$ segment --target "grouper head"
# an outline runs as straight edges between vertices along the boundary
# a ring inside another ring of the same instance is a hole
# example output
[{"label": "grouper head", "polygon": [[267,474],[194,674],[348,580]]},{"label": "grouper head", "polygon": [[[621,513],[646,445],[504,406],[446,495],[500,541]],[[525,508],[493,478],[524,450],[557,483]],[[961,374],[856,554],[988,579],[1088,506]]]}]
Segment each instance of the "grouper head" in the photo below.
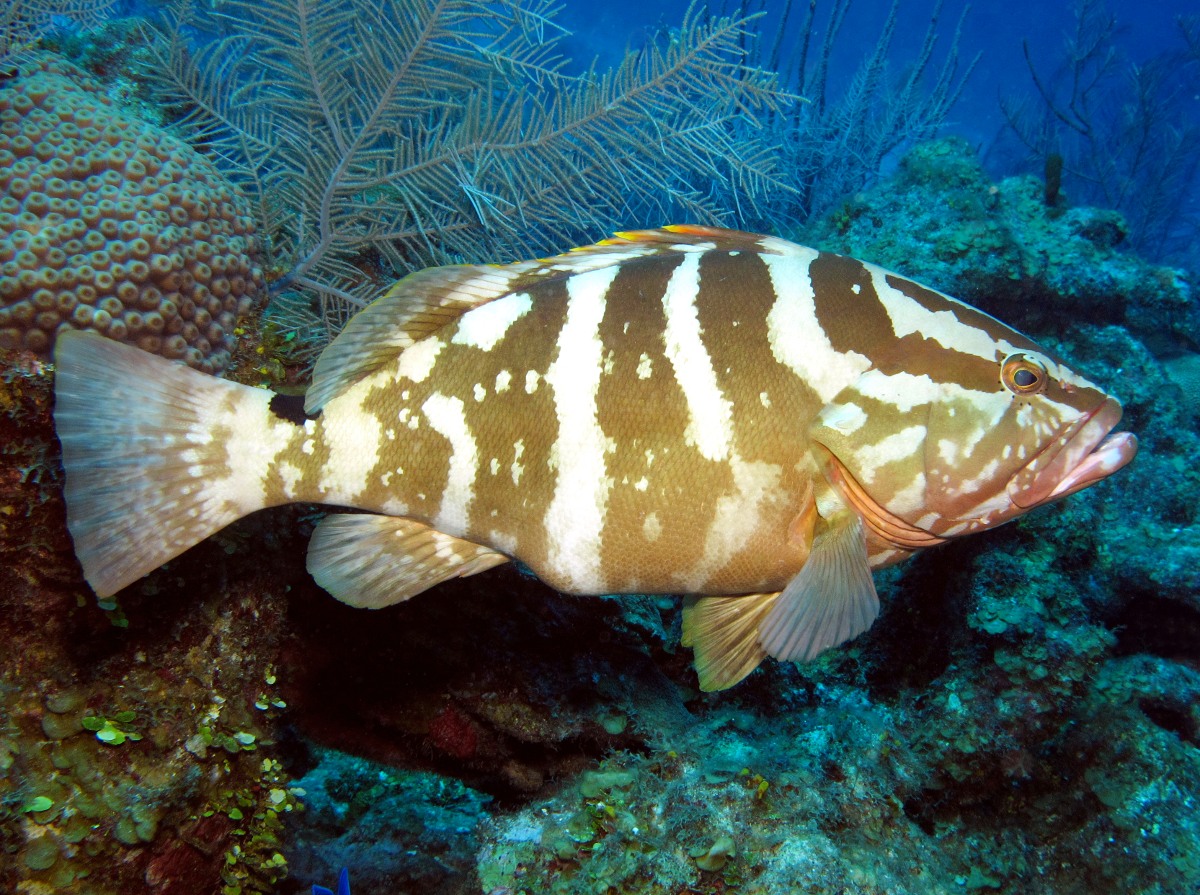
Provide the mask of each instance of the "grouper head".
[{"label": "grouper head", "polygon": [[991,528],[1095,483],[1128,464],[1137,452],[1137,440],[1130,432],[1112,433],[1122,414],[1121,403],[1024,336],[983,313],[934,293],[907,289],[905,297],[924,311],[920,330],[901,340],[820,412],[810,432],[831,479],[877,539],[904,550],[928,546],[943,539]]}]

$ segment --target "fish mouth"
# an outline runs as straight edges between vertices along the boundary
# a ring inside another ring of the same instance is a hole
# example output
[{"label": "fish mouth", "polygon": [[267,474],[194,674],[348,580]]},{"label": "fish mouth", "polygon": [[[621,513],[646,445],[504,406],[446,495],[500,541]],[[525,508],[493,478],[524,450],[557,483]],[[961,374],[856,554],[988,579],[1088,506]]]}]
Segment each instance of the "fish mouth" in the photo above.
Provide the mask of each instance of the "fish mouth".
[{"label": "fish mouth", "polygon": [[1111,433],[1121,418],[1123,411],[1119,402],[1109,397],[1091,413],[1070,426],[1048,451],[1044,451],[1010,481],[1006,490],[1015,506],[1027,509],[1070,495],[1114,473],[1129,463],[1137,453],[1137,438],[1130,432]]}]

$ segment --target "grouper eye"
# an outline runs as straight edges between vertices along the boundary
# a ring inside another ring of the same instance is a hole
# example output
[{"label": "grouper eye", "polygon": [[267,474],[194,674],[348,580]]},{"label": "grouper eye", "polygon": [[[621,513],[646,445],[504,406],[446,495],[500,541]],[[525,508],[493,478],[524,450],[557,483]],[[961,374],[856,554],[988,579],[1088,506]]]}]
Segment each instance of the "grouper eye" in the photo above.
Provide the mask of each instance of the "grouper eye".
[{"label": "grouper eye", "polygon": [[1043,366],[1035,360],[1023,354],[1013,354],[1005,360],[1002,368],[1001,379],[1005,387],[1017,395],[1026,396],[1043,392],[1047,382],[1047,372]]}]

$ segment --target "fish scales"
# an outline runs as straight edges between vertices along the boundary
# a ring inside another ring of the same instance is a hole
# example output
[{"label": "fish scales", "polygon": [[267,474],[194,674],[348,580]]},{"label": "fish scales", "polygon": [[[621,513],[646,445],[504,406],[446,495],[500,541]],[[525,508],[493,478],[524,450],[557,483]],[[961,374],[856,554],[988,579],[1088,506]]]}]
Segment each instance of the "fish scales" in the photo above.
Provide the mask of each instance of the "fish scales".
[{"label": "fish scales", "polygon": [[[632,232],[553,258],[501,266],[464,266],[423,271],[402,281],[347,326],[318,362],[302,423],[278,411],[269,393],[217,380],[96,337],[67,333],[59,346],[58,424],[67,472],[68,520],[85,573],[99,593],[111,593],[238,517],[261,507],[301,501],[353,507],[369,514],[327,516],[315,533],[308,566],[320,584],[351,605],[377,607],[404,600],[441,581],[519,558],[557,590],[583,594],[642,592],[688,594],[684,630],[705,689],[729,687],[767,657],[804,660],[867,629],[879,610],[870,571],[958,535],[988,528],[1105,477],[1132,459],[1137,443],[1128,433],[1108,434],[1120,418],[1119,404],[1026,338],[972,307],[869,264],[764,237],[697,226]],[[145,462],[122,446],[132,438],[150,452]]]},{"label": "fish scales", "polygon": [[[325,429],[341,424],[343,403],[370,415],[384,438],[358,445],[352,479],[365,485],[353,494],[321,488],[292,493],[291,499],[342,503],[378,511],[396,507],[448,534],[514,552],[557,589],[583,593],[645,589],[720,592],[748,580],[754,588],[782,584],[798,566],[784,537],[804,482],[795,471],[804,427],[819,405],[803,402],[804,384],[777,364],[764,362],[763,376],[744,376],[747,361],[770,350],[763,318],[773,299],[760,258],[712,252],[691,259],[657,256],[629,265],[611,279],[588,272],[537,287],[533,308],[484,349],[459,338],[462,324],[451,324],[439,338],[444,345],[418,383],[387,367],[331,403],[313,428],[317,445],[340,439]],[[710,280],[708,274],[683,278],[690,293],[668,306],[666,287],[680,267],[728,267]],[[721,277],[744,277],[747,267],[759,274],[759,289],[720,290]],[[694,330],[676,334],[670,349],[663,333],[688,328],[669,321],[693,316]],[[286,460],[300,466],[306,459],[293,441]],[[312,468],[329,464],[321,450],[311,456]],[[709,434],[689,445],[689,426]],[[496,377],[506,373],[508,388],[496,391]]]}]

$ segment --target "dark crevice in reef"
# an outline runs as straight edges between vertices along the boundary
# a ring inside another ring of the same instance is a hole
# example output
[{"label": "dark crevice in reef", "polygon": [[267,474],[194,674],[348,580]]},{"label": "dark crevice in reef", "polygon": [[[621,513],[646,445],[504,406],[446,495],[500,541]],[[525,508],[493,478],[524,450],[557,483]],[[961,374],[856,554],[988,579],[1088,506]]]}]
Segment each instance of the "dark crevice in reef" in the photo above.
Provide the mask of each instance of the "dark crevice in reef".
[{"label": "dark crevice in reef", "polygon": [[[506,803],[521,804],[557,780],[572,776],[615,750],[642,753],[655,719],[632,716],[633,688],[663,686],[649,656],[615,632],[601,638],[598,613],[620,611],[616,602],[566,599],[509,568],[447,584],[399,605],[372,612],[345,607],[312,585],[298,585],[288,597],[295,625],[284,665],[291,677],[286,699],[298,729],[313,741],[401,768],[421,768],[456,778]],[[579,682],[600,680],[607,699],[597,704],[592,690]],[[644,695],[637,704],[649,712],[657,703]],[[604,674],[611,667],[624,670],[618,680]]]},{"label": "dark crevice in reef", "polygon": [[970,591],[970,560],[977,551],[970,544],[952,544],[933,552],[921,554],[905,564],[874,626],[872,650],[877,651],[867,673],[867,683],[878,698],[893,697],[907,689],[922,690],[943,674],[950,663],[955,645],[950,638],[965,625],[966,596]]},{"label": "dark crevice in reef", "polygon": [[1185,706],[1173,704],[1163,699],[1147,697],[1139,700],[1138,705],[1143,714],[1159,728],[1176,735],[1182,740],[1200,748],[1200,727],[1192,714]]},{"label": "dark crevice in reef", "polygon": [[1118,656],[1147,654],[1200,668],[1200,612],[1181,603],[1149,596],[1141,596],[1128,600],[1117,615],[1106,622],[1116,634],[1118,640],[1113,653]]},{"label": "dark crevice in reef", "polygon": [[[1062,798],[1064,792],[1079,793],[1088,790],[1082,774],[1094,763],[1080,751],[1078,744],[1070,746],[1060,743],[1053,747],[1031,752],[1019,747],[995,754],[991,768],[981,767],[978,774],[960,782],[943,781],[949,785],[929,787],[905,796],[903,814],[927,835],[936,836],[941,832],[963,827],[978,830],[1022,830],[1042,842],[1068,831],[1083,828],[1095,818],[1095,802],[1088,798]],[[1044,813],[1047,804],[1056,806],[1052,815]]]}]

